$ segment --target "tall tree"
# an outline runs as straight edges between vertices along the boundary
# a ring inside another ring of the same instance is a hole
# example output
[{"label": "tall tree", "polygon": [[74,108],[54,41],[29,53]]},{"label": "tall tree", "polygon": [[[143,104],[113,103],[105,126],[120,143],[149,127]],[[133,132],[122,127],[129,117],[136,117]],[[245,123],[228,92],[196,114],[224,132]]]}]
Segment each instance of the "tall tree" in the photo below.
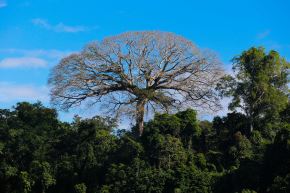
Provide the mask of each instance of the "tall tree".
[{"label": "tall tree", "polygon": [[241,108],[245,113],[249,119],[251,132],[255,128],[260,128],[268,123],[272,123],[279,119],[279,113],[287,106],[288,100],[287,94],[289,93],[288,85],[289,81],[288,77],[290,64],[284,58],[280,56],[278,52],[272,50],[267,53],[263,47],[256,48],[253,47],[248,50],[243,52],[241,55],[233,59],[234,64],[233,68],[235,75],[235,77],[228,76],[224,78],[223,84],[219,84],[218,88],[222,91],[222,94],[234,97],[228,108],[232,109]]},{"label": "tall tree", "polygon": [[220,63],[217,59],[214,54],[207,52],[202,52],[190,41],[182,37],[171,33],[151,31],[145,31],[143,32],[130,32],[107,38],[99,42],[95,42],[86,46],[82,52],[71,55],[63,59],[52,71],[49,81],[51,88],[51,99],[53,104],[65,110],[89,100],[93,104],[101,102],[105,104],[105,108],[110,112],[125,112],[135,116],[140,136],[143,130],[144,116],[146,106],[154,110],[165,111],[183,108],[187,106],[203,106],[213,109],[218,106],[218,101],[213,87],[221,75]]}]

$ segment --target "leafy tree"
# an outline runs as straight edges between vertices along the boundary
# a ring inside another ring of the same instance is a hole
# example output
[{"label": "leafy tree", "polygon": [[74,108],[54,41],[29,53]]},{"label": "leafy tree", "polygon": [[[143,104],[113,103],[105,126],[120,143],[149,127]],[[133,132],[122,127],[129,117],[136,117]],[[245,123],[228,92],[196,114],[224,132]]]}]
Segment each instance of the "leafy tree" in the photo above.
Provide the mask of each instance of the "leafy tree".
[{"label": "leafy tree", "polygon": [[279,122],[279,113],[286,107],[288,100],[287,93],[289,92],[288,87],[289,80],[288,77],[290,64],[275,51],[271,50],[269,53],[265,53],[265,48],[258,47],[260,48],[250,48],[249,50],[245,51],[239,56],[233,59],[234,64],[233,69],[235,73],[235,77],[227,76],[224,78],[222,83],[218,85],[218,89],[222,91],[220,92],[224,95],[233,97],[233,99],[229,106],[230,109],[241,108],[248,117],[250,126],[250,131],[253,131],[253,128],[263,131],[263,133],[269,137],[272,137],[272,134],[268,132],[266,128],[274,128],[273,123]]},{"label": "leafy tree", "polygon": [[[115,125],[114,120],[108,118],[94,117],[90,119],[86,119],[76,118],[74,123],[72,123],[71,134],[63,138],[64,141],[71,141],[67,150],[64,150],[63,154],[67,156],[59,155],[58,158],[59,161],[58,166],[59,166],[58,171],[61,171],[56,175],[58,176],[57,180],[64,183],[62,186],[68,181],[81,189],[80,191],[84,191],[84,184],[86,192],[95,192],[98,188],[99,184],[103,181],[102,175],[105,175],[104,165],[109,164],[111,159],[110,155],[115,152],[117,145],[116,141],[117,137],[111,134],[112,130]],[[63,144],[62,140],[56,147],[61,147]],[[63,192],[74,191],[70,189],[66,190],[64,188]]]},{"label": "leafy tree", "polygon": [[73,187],[75,187],[75,192],[78,193],[86,193],[86,189],[87,189],[85,184],[83,183],[79,184],[77,184]]},{"label": "leafy tree", "polygon": [[243,193],[256,193],[256,191],[248,189],[244,189],[240,192]]},{"label": "leafy tree", "polygon": [[52,172],[53,172],[51,167],[49,163],[47,162],[45,162],[33,161],[31,164],[29,173],[30,172],[35,182],[35,186],[34,187],[35,191],[39,191],[44,193],[48,191],[46,190],[57,182],[56,181]]},{"label": "leafy tree", "polygon": [[[50,193],[65,193],[69,192],[82,193],[90,192],[95,193],[125,192],[140,193],[202,193],[206,192],[225,193],[261,192],[270,193],[284,193],[289,192],[290,166],[290,129],[288,107],[279,113],[278,119],[269,121],[277,126],[274,140],[268,140],[261,130],[256,129],[249,133],[249,118],[242,113],[232,112],[223,117],[215,117],[213,121],[198,121],[196,111],[189,109],[172,114],[156,114],[155,118],[144,124],[144,134],[140,137],[134,126],[132,130],[116,131],[116,120],[111,118],[98,116],[88,119],[83,119],[77,115],[72,123],[66,123],[58,120],[56,111],[45,107],[40,103],[31,104],[26,102],[18,104],[10,110],[0,109],[0,192],[23,193],[37,192]],[[257,120],[263,120],[259,116]]]},{"label": "leafy tree", "polygon": [[272,187],[273,191],[280,192],[286,192],[287,186],[289,190],[289,181],[290,169],[289,165],[290,163],[290,127],[285,127],[280,130],[276,136],[273,144],[269,144],[265,153],[265,155],[262,176],[262,181],[261,188],[262,186],[262,191],[267,191],[265,190],[269,189],[269,185],[272,184]]},{"label": "leafy tree", "polygon": [[0,142],[1,146],[0,167],[0,188],[1,192],[11,192],[18,191],[27,192],[31,191],[42,192],[46,192],[48,188],[55,184],[54,174],[50,164],[51,158],[49,155],[53,142],[54,144],[57,140],[53,132],[58,129],[57,111],[45,107],[40,103],[30,104],[25,102],[23,103],[18,103],[12,111],[8,110],[0,110]]},{"label": "leafy tree", "polygon": [[275,177],[273,183],[271,187],[271,192],[276,193],[286,193],[290,191],[290,174],[286,175],[288,176],[283,177],[279,176]]},{"label": "leafy tree", "polygon": [[239,132],[238,132],[234,134],[234,146],[230,147],[230,152],[229,152],[233,157],[236,160],[251,158],[253,153],[252,152],[252,147],[250,141],[243,135]]}]

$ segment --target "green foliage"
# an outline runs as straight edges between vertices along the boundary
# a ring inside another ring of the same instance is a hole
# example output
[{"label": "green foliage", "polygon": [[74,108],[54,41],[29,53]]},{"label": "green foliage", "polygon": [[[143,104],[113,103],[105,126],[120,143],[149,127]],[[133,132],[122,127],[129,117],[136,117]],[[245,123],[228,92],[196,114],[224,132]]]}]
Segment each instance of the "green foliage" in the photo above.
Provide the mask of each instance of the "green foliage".
[{"label": "green foliage", "polygon": [[[280,126],[273,142],[265,138],[258,130],[248,133],[246,129],[248,125],[246,117],[238,112],[230,113],[225,117],[215,117],[213,122],[197,120],[195,111],[189,109],[175,114],[157,114],[154,119],[145,124],[144,135],[137,138],[133,131],[124,131],[114,135],[115,120],[108,118],[94,117],[90,119],[83,119],[76,117],[74,122],[70,124],[61,122],[57,120],[55,111],[44,107],[40,104],[19,103],[13,110],[0,110],[0,155],[0,192],[45,192],[49,193],[54,192],[64,193],[69,192],[83,193],[87,192],[100,193],[122,192],[155,193],[173,193],[180,192],[185,193],[230,192],[289,192],[290,160],[290,131],[289,124],[285,120]],[[283,117],[287,116],[283,111]]]},{"label": "green foliage", "polygon": [[39,192],[45,193],[147,193],[290,193],[290,145],[289,100],[286,93],[289,64],[277,52],[271,51],[267,54],[262,48],[252,48],[234,59],[235,63],[236,77],[225,76],[223,82],[217,86],[222,95],[232,96],[233,100],[230,106],[234,108],[243,108],[245,114],[234,111],[223,117],[216,116],[212,121],[198,121],[196,111],[190,109],[172,114],[156,114],[154,118],[145,124],[143,136],[136,135],[136,128],[129,130],[116,131],[116,120],[97,116],[89,119],[83,119],[77,115],[72,123],[64,123],[58,120],[56,110],[44,107],[41,103],[19,103],[11,110],[4,109],[0,110],[0,192],[23,193]]},{"label": "green foliage", "polygon": [[249,140],[243,135],[239,132],[238,132],[234,134],[234,147],[233,145],[231,149],[230,147],[230,150],[234,150],[233,151],[229,153],[234,155],[232,156],[236,159],[249,159],[251,158],[253,153],[252,152],[252,146]]},{"label": "green foliage", "polygon": [[34,180],[33,182],[32,179],[30,177],[28,172],[22,171],[19,176],[20,177],[21,187],[22,185],[21,189],[23,193],[27,193],[31,192],[31,189],[34,184]]},{"label": "green foliage", "polygon": [[[88,120],[77,119],[73,124],[62,123],[57,120],[57,115],[55,110],[43,107],[40,103],[33,104],[25,103],[19,103],[12,111],[4,110],[0,110],[0,148],[1,152],[0,163],[0,192],[56,192],[70,192],[74,191],[74,184],[85,181],[88,186],[92,190],[97,188],[96,182],[102,172],[101,167],[109,160],[110,154],[116,149],[116,136],[111,134],[112,129],[115,125],[112,119],[96,117]],[[70,184],[73,186],[66,186]]]},{"label": "green foliage", "polygon": [[75,190],[76,193],[86,193],[86,189],[87,189],[86,185],[83,183],[79,183],[81,184],[77,184],[74,186]]},{"label": "green foliage", "polygon": [[42,192],[45,192],[48,188],[56,183],[56,181],[54,178],[50,164],[47,162],[32,161],[30,168],[30,172],[34,181],[38,184],[41,189]]},{"label": "green foliage", "polygon": [[278,176],[275,177],[273,181],[273,183],[271,187],[271,192],[276,193],[288,193],[290,190],[290,174],[288,174],[288,175],[284,177]]},{"label": "green foliage", "polygon": [[290,64],[275,51],[271,51],[266,54],[264,48],[259,48],[251,48],[233,59],[234,64],[233,69],[235,72],[235,77],[225,76],[217,87],[217,88],[223,96],[231,96],[234,98],[228,107],[232,110],[241,108],[247,116],[250,127],[250,132],[254,129],[260,130],[264,136],[269,139],[273,139],[278,128],[277,124],[281,121],[279,114],[281,112],[286,108],[288,101],[287,95],[289,92],[288,86],[289,78],[288,79]]},{"label": "green foliage", "polygon": [[196,118],[196,112],[190,109],[173,115],[165,114],[156,115],[155,119],[147,124],[144,135],[140,138],[136,138],[133,132],[124,132],[118,136],[114,135],[112,131],[116,125],[114,120],[107,118],[95,117],[91,119],[82,119],[77,116],[72,124],[62,123],[57,120],[55,111],[44,107],[40,104],[19,103],[13,111],[1,110],[0,122],[1,126],[0,134],[1,142],[0,148],[2,156],[0,162],[0,170],[1,192],[77,192],[81,193],[88,192],[168,192],[212,192],[212,178],[211,168],[205,155],[196,151],[200,149],[202,131]]},{"label": "green foliage", "polygon": [[200,137],[202,132],[200,127],[199,126],[198,121],[196,117],[196,111],[192,110],[193,109],[188,109],[188,110],[180,112],[174,115],[168,114],[157,114],[154,119],[155,120],[150,121],[145,125],[143,137],[146,141],[150,140],[151,139],[146,139],[155,136],[151,134],[169,135],[174,136],[180,138],[184,146],[185,147],[190,149],[193,148],[200,148],[198,143],[199,137]]},{"label": "green foliage", "polygon": [[258,193],[256,191],[248,189],[244,189],[240,192],[243,193]]}]

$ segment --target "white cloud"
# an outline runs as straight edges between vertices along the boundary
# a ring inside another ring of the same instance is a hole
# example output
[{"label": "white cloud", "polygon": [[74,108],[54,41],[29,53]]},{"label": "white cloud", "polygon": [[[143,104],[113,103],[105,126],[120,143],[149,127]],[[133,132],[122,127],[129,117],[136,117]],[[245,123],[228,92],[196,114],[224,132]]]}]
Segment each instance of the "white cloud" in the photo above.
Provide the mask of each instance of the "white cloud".
[{"label": "white cloud", "polygon": [[7,5],[6,1],[2,1],[0,0],[0,8],[6,7]]},{"label": "white cloud", "polygon": [[58,63],[60,59],[73,53],[72,51],[50,50],[37,49],[33,50],[17,49],[0,49],[0,55],[4,56],[6,57],[1,60],[0,58],[0,68],[39,68],[48,67],[52,65],[54,65]]},{"label": "white cloud", "polygon": [[270,35],[270,30],[267,30],[262,32],[258,34],[257,35],[257,39],[264,39]]},{"label": "white cloud", "polygon": [[38,87],[30,85],[18,85],[13,83],[1,82],[0,83],[0,102],[5,102],[26,101],[35,101],[39,100],[43,102],[47,102],[49,101],[48,92],[49,94],[48,88],[44,86]]},{"label": "white cloud", "polygon": [[0,61],[0,68],[21,68],[32,67],[34,68],[45,67],[47,66],[47,62],[44,60],[40,58],[32,57],[21,57],[17,58],[4,58],[4,59]]},{"label": "white cloud", "polygon": [[36,18],[32,20],[32,23],[37,26],[39,26],[48,30],[51,30],[57,32],[63,32],[74,33],[88,31],[89,29],[88,27],[82,26],[72,26],[66,25],[62,23],[59,23],[55,25],[49,23],[45,20],[40,18]]},{"label": "white cloud", "polygon": [[43,58],[43,57],[51,59],[61,59],[61,58],[66,56],[74,52],[70,51],[64,51],[52,49],[50,50],[37,49],[33,50],[17,49],[13,49],[13,48],[11,49],[0,49],[0,55],[1,53],[6,54],[13,54],[20,55],[28,57],[39,57]]}]

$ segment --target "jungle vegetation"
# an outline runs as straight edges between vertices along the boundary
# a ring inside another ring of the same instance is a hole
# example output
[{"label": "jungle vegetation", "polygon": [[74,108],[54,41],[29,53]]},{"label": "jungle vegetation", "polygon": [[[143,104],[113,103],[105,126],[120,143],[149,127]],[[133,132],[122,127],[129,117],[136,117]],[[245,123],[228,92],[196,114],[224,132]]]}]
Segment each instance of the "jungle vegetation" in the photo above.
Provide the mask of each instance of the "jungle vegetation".
[{"label": "jungle vegetation", "polygon": [[[213,86],[220,97],[230,97],[229,112],[226,116],[217,116],[210,120],[197,120],[197,111],[193,108],[184,109],[173,113],[156,113],[153,119],[144,123],[141,135],[139,126],[137,125],[128,130],[119,130],[115,117],[103,117],[97,116],[85,119],[77,115],[71,123],[64,122],[59,120],[55,109],[46,107],[40,103],[19,102],[12,109],[0,109],[0,192],[9,193],[165,193],[290,193],[290,113],[289,90],[289,63],[275,51],[267,51],[260,47],[254,47],[243,52],[233,59],[234,74],[224,76]],[[156,101],[160,100],[162,105],[168,99],[156,94]]]}]

